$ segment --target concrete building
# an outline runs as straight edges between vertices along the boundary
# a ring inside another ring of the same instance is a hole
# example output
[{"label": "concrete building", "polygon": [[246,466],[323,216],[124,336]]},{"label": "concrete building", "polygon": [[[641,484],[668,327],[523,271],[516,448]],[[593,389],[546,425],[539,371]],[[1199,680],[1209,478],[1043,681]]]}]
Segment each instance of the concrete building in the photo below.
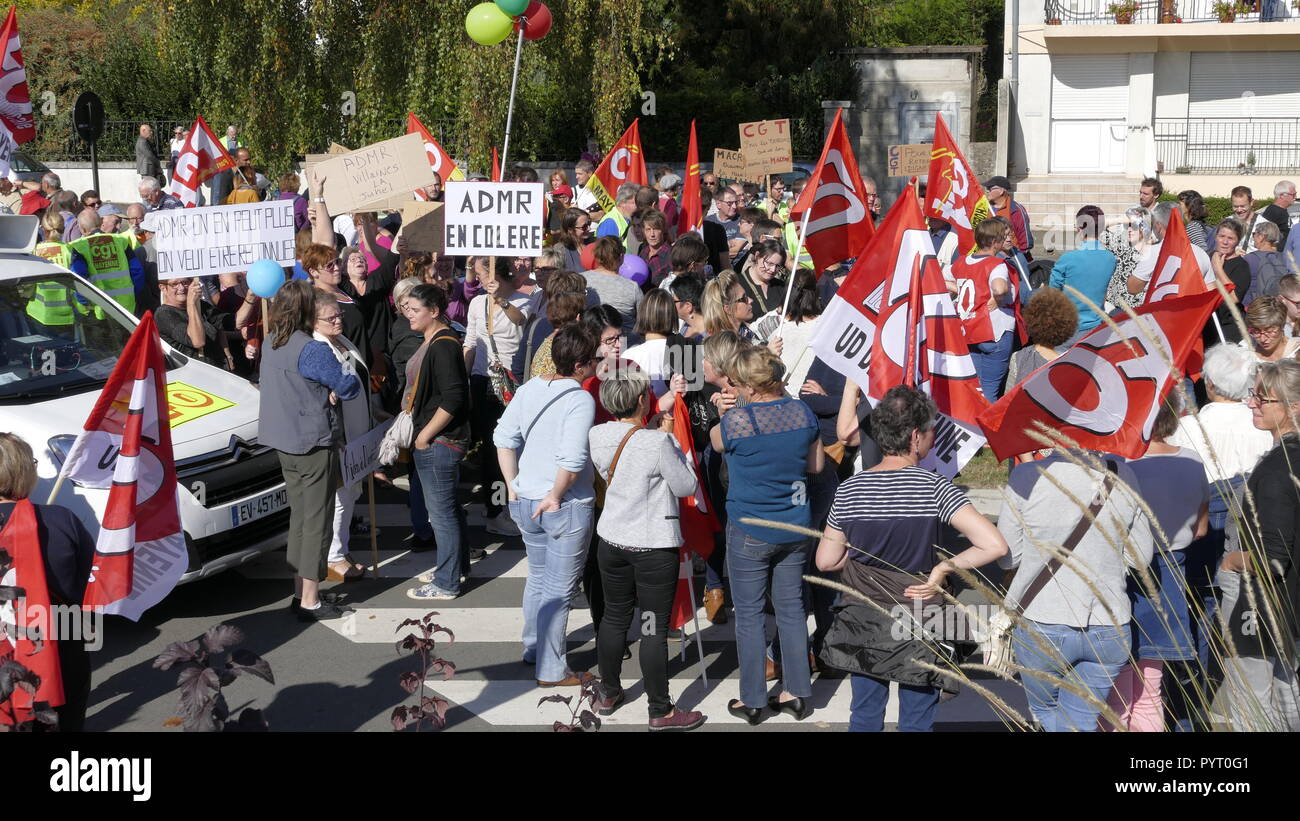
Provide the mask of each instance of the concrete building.
[{"label": "concrete building", "polygon": [[1250,11],[1236,14],[1231,22],[1221,22],[1213,0],[1133,0],[1117,10],[1112,0],[1020,0],[1018,29],[1013,33],[1014,2],[1008,1],[1004,76],[1010,81],[1012,103],[1006,110],[1007,174],[1017,185],[1017,198],[1027,206],[1040,228],[1052,217],[1071,217],[1084,198],[1111,214],[1136,201],[1137,180],[1157,173],[1168,191],[1194,189],[1206,196],[1224,196],[1244,179],[1267,197],[1277,179],[1300,177],[1300,12],[1283,0],[1244,0]]}]

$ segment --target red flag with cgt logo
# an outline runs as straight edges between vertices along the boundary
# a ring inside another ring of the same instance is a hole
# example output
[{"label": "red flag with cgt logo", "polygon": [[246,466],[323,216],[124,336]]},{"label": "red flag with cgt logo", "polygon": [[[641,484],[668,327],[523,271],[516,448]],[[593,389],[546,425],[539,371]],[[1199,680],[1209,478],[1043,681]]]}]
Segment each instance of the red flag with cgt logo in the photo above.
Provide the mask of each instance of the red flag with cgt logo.
[{"label": "red flag with cgt logo", "polygon": [[[444,184],[449,181],[457,181],[464,180],[465,176],[448,153],[436,140],[413,112],[408,112],[406,133],[416,133],[421,136],[432,170],[439,175]],[[416,193],[417,199],[428,200],[422,189],[417,189]]]},{"label": "red flag with cgt logo", "polygon": [[603,211],[607,214],[615,207],[615,197],[619,186],[629,182],[648,186],[648,178],[639,133],[639,119],[636,119],[614,145],[586,184],[589,191],[595,196]]},{"label": "red flag with cgt logo", "polygon": [[152,313],[146,313],[124,348],[95,405],[62,466],[61,478],[85,487],[109,489],[90,580],[83,603],[86,607],[105,606],[105,611],[135,619],[172,590],[189,563],[178,503],[176,474],[165,390],[166,364]]},{"label": "red flag with cgt logo", "polygon": [[865,186],[843,124],[842,110],[837,110],[817,167],[807,182],[799,199],[791,209],[791,220],[802,221],[806,212],[808,221],[803,242],[813,259],[815,271],[818,275],[828,267],[846,259],[857,257],[874,234],[874,226],[867,206]]},{"label": "red flag with cgt logo", "polygon": [[236,163],[201,116],[196,119],[189,137],[178,156],[169,188],[169,192],[180,199],[186,208],[198,206],[198,191],[202,183],[219,173],[233,168]]},{"label": "red flag with cgt logo", "polygon": [[1146,452],[1160,404],[1175,384],[1201,337],[1202,328],[1219,301],[1218,292],[1205,292],[1189,296],[1168,298],[1136,308],[1137,317],[1116,319],[1118,332],[1104,323],[1056,359],[1038,369],[977,417],[997,458],[1003,459],[1045,447],[1026,432],[1040,423],[1077,442],[1083,448],[1103,450],[1127,458],[1139,458]]}]

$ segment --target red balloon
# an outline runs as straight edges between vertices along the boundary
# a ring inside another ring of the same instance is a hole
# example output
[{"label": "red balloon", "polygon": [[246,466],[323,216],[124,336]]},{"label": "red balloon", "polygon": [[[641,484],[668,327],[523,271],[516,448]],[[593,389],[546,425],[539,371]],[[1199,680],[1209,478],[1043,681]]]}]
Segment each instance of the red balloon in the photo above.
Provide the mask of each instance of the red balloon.
[{"label": "red balloon", "polygon": [[528,40],[539,40],[546,36],[552,28],[553,20],[549,8],[538,0],[533,0],[529,4],[522,17],[525,22],[524,37]]},{"label": "red balloon", "polygon": [[585,245],[580,253],[580,259],[585,270],[593,270],[597,267],[594,255],[595,243]]}]

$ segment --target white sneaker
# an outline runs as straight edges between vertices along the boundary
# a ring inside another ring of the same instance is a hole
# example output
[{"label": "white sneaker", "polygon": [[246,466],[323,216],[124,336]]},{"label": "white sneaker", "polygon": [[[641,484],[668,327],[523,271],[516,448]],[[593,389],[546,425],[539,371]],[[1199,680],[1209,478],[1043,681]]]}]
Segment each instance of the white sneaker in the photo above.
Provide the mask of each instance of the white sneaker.
[{"label": "white sneaker", "polygon": [[431,570],[418,575],[414,580],[423,585],[433,584],[435,577],[435,572]]},{"label": "white sneaker", "polygon": [[486,520],[485,524],[485,528],[487,532],[497,535],[510,536],[519,536],[520,532],[518,528],[507,512],[503,511],[495,517]]},{"label": "white sneaker", "polygon": [[459,595],[441,590],[431,583],[428,583],[419,588],[408,589],[407,592],[408,597],[418,600],[455,600]]}]

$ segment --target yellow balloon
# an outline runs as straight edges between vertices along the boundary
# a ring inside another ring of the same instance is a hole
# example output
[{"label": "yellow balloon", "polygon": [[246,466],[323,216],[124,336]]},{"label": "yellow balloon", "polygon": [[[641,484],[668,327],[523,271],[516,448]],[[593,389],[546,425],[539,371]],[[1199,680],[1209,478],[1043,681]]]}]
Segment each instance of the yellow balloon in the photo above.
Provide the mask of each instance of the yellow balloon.
[{"label": "yellow balloon", "polygon": [[485,45],[495,45],[510,35],[513,27],[513,20],[494,3],[486,2],[473,7],[467,15],[465,23],[467,33],[475,42]]}]

